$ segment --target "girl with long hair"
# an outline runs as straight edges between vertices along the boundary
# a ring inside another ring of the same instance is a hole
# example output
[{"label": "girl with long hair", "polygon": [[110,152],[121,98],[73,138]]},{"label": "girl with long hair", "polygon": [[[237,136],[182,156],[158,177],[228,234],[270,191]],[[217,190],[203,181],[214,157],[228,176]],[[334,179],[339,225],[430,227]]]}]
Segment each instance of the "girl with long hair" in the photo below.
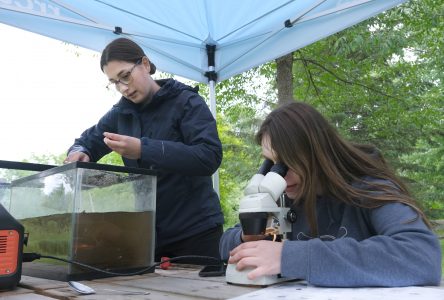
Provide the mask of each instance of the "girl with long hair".
[{"label": "girl with long hair", "polygon": [[310,284],[322,286],[350,287],[355,286],[384,286],[439,285],[441,278],[441,251],[438,239],[431,229],[429,221],[401,181],[388,166],[383,157],[376,148],[366,145],[354,144],[343,139],[321,114],[310,105],[299,102],[290,102],[271,112],[261,126],[256,136],[264,158],[287,165],[285,196],[296,216],[296,220],[292,225],[292,231],[282,243],[263,240],[265,236],[244,235],[239,225],[226,231],[221,239],[220,250],[223,259],[228,259],[228,263],[236,263],[238,271],[248,267],[254,268],[247,276],[253,280],[263,275],[281,274],[282,277],[307,280]]}]

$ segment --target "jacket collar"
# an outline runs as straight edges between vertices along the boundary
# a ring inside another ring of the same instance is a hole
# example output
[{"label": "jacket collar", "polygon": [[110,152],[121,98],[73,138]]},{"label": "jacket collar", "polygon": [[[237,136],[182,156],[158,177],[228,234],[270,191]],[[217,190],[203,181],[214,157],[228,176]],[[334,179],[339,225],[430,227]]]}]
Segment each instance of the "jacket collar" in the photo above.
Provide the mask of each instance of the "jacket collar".
[{"label": "jacket collar", "polygon": [[199,87],[197,86],[193,88],[171,78],[165,79],[156,80],[156,82],[160,87],[160,88],[153,97],[151,101],[147,103],[143,104],[136,104],[126,98],[122,96],[119,101],[113,106],[120,108],[122,113],[131,113],[149,108],[153,108],[168,100],[177,96],[184,90],[188,90],[198,94]]}]

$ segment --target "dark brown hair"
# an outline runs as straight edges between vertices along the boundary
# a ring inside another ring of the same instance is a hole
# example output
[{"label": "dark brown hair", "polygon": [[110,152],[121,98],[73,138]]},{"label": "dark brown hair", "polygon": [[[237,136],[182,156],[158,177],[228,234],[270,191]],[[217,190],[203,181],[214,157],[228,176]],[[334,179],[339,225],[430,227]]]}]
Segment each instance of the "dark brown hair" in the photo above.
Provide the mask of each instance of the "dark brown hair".
[{"label": "dark brown hair", "polygon": [[302,199],[312,233],[315,237],[318,233],[316,217],[316,194],[320,185],[324,194],[347,204],[367,208],[375,208],[383,205],[388,202],[399,202],[410,206],[422,217],[428,226],[431,225],[412,197],[406,187],[388,166],[380,152],[374,146],[356,144],[347,141],[340,136],[332,125],[313,107],[305,103],[292,101],[279,107],[270,113],[262,124],[256,136],[256,140],[260,145],[264,136],[268,136],[270,140],[270,145],[275,153],[277,160],[284,163],[301,177]]},{"label": "dark brown hair", "polygon": [[[111,61],[124,61],[133,63],[137,63],[142,57],[146,56],[142,48],[138,44],[131,40],[126,38],[119,38],[114,40],[107,45],[102,52],[100,63],[101,70],[103,71],[103,67]],[[150,66],[150,75],[154,74],[156,70],[156,66],[149,60]]]}]

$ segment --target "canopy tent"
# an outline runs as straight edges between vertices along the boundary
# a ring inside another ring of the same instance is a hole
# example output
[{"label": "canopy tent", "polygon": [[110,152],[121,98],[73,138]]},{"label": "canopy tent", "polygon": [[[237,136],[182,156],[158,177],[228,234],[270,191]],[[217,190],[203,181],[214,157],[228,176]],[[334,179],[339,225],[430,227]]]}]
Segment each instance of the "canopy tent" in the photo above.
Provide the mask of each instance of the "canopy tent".
[{"label": "canopy tent", "polygon": [[120,36],[131,38],[144,48],[145,52],[160,70],[171,73],[200,82],[210,83],[210,106],[214,115],[216,106],[215,91],[215,83],[303,47],[355,24],[405,1],[401,0],[277,0],[270,1],[250,0],[170,0],[166,1],[116,0],[0,0],[0,22],[97,51],[101,51],[110,41]]},{"label": "canopy tent", "polygon": [[254,0],[181,0],[155,1],[125,0],[0,0],[0,22],[97,51],[101,51],[110,41],[120,36],[129,37],[141,45],[158,69],[200,82],[206,83],[210,80],[221,81],[249,69],[298,49],[357,23],[401,3],[406,0],[283,0],[264,1]]}]

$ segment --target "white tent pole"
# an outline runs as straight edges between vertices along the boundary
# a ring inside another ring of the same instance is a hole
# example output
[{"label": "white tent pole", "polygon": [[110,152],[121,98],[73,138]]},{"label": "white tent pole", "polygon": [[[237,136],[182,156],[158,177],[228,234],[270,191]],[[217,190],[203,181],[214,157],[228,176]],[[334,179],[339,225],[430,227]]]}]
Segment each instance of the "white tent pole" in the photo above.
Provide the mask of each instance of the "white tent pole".
[{"label": "white tent pole", "polygon": [[210,80],[212,81],[209,81],[209,88],[210,102],[210,106],[211,114],[212,112],[214,118],[216,119],[216,103],[215,88],[216,84],[214,80]]},{"label": "white tent pole", "polygon": [[[216,102],[215,89],[216,83],[214,80],[210,80],[209,83],[210,106],[211,113],[212,113],[214,118],[216,119]],[[213,175],[213,186],[215,190],[219,197],[220,197],[219,181],[219,174],[218,169]],[[212,65],[210,68],[209,66],[209,72],[214,71],[214,67]]]},{"label": "white tent pole", "polygon": [[[208,61],[208,71],[204,74],[208,79],[209,90],[210,100],[210,110],[215,120],[217,120],[216,115],[216,100],[215,89],[217,77],[217,73],[215,71],[215,57],[216,45],[207,44],[206,46]],[[220,199],[219,173],[217,169],[213,176],[213,187]]]}]

